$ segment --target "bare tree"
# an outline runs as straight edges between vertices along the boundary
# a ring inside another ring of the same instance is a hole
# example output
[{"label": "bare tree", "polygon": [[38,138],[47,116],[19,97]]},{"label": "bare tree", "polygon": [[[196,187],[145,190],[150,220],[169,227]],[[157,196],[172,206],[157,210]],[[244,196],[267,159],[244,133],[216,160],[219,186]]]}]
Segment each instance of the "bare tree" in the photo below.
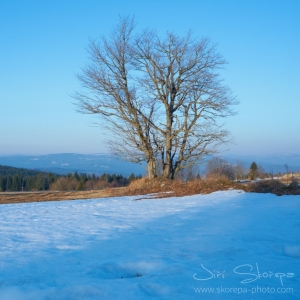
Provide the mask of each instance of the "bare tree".
[{"label": "bare tree", "polygon": [[265,170],[262,165],[258,165],[257,174],[260,179],[262,179],[266,178],[266,174]]},{"label": "bare tree", "polygon": [[236,102],[229,89],[221,83],[217,70],[224,66],[225,61],[208,39],[193,39],[191,32],[182,38],[172,33],[167,33],[165,38],[161,38],[156,32],[147,30],[134,34],[134,20],[130,18],[122,18],[108,39],[103,37],[100,42],[90,41],[89,48],[91,64],[84,68],[78,77],[84,88],[84,92],[78,92],[74,96],[78,101],[79,111],[83,113],[98,114],[102,119],[103,125],[118,138],[109,141],[112,151],[127,160],[138,163],[146,160],[150,179],[158,174],[156,165],[158,161],[162,169],[162,176],[174,179],[181,169],[192,165],[204,156],[216,152],[218,146],[229,141],[229,134],[218,122],[223,118],[234,114],[231,108]]},{"label": "bare tree", "polygon": [[284,166],[286,169],[286,184],[288,184],[289,171],[289,167],[286,163]]},{"label": "bare tree", "polygon": [[194,163],[196,164],[191,165],[191,164],[187,167],[182,168],[178,173],[176,178],[178,178],[185,181],[190,181],[192,180],[201,178],[200,172],[200,168],[198,164]]},{"label": "bare tree", "polygon": [[213,158],[207,162],[206,169],[206,176],[208,177],[212,176],[219,177],[224,176],[231,180],[233,180],[235,177],[235,171],[233,166],[231,165],[225,160],[219,157],[215,157]]},{"label": "bare tree", "polygon": [[235,177],[236,180],[246,179],[247,177],[248,170],[247,169],[245,166],[245,164],[241,161],[239,160],[238,159],[234,165],[234,169]]}]

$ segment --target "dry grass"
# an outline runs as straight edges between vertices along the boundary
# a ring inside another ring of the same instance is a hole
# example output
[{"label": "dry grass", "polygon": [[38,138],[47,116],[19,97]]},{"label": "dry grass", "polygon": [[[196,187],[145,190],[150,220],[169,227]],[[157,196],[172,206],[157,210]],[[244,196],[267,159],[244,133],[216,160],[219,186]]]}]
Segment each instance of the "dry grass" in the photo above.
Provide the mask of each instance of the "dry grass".
[{"label": "dry grass", "polygon": [[53,191],[33,192],[18,192],[4,193],[0,193],[0,204],[16,203],[35,202],[53,201],[70,200],[83,199],[100,198],[116,196],[122,196],[126,195],[127,189],[125,188],[116,188],[112,189],[99,190],[85,191],[77,191],[57,192]]},{"label": "dry grass", "polygon": [[163,178],[157,178],[150,180],[147,178],[143,178],[132,182],[128,187],[114,188],[108,188],[103,190],[81,191],[75,191],[57,192],[53,191],[35,192],[0,193],[0,204],[15,203],[32,202],[55,201],[68,200],[97,198],[132,195],[143,195],[157,193],[156,197],[162,197],[181,196],[197,194],[205,194],[220,190],[226,190],[229,188],[241,188],[242,185],[233,183],[224,177],[219,178],[210,178],[205,180],[199,179],[187,182],[185,182],[178,180],[171,180]]},{"label": "dry grass", "polygon": [[232,182],[225,177],[210,177],[205,179],[197,179],[187,182],[176,180],[171,180],[163,178],[157,178],[150,180],[147,178],[143,178],[132,182],[128,187],[108,188],[100,190],[82,191],[54,192],[55,191],[34,192],[0,193],[0,204],[11,203],[36,202],[69,200],[84,199],[99,198],[119,196],[138,195],[156,194],[155,197],[163,198],[175,196],[179,197],[182,196],[198,194],[207,194],[216,191],[232,189],[238,189],[245,190],[246,192],[269,193],[273,193],[277,195],[288,195],[295,194],[300,195],[300,188],[296,179],[294,179],[291,184],[287,186],[278,180],[264,180],[253,183],[244,184]]},{"label": "dry grass", "polygon": [[225,177],[217,177],[219,178],[197,179],[188,182],[184,182],[179,180],[171,180],[163,178],[157,178],[150,180],[147,178],[143,178],[139,180],[132,182],[128,188],[128,195],[148,194],[153,193],[158,193],[157,196],[162,197],[181,196],[197,194],[207,194],[215,191],[222,190],[228,190],[229,188],[233,188],[242,189],[242,184],[234,183]]}]

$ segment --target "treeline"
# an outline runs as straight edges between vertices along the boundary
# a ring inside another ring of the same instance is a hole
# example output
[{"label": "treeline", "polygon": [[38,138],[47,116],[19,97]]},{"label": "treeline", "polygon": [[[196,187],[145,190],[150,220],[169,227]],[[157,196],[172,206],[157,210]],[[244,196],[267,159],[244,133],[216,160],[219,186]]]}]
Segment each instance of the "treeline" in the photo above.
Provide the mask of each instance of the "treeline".
[{"label": "treeline", "polygon": [[13,167],[0,165],[0,176],[9,176],[20,175],[21,177],[34,176],[40,174],[38,173],[42,173],[40,171],[32,170],[28,169],[20,168]]},{"label": "treeline", "polygon": [[76,172],[73,174],[69,173],[65,176],[52,173],[41,172],[37,171],[5,166],[0,166],[0,192],[9,191],[31,191],[54,190],[60,191],[67,190],[82,190],[101,189],[109,187],[118,187],[127,186],[131,181],[143,177],[140,175],[136,176],[132,173],[128,178],[121,175],[112,174],[105,173],[100,176],[96,176],[95,174],[89,174]]},{"label": "treeline", "polygon": [[9,191],[30,191],[34,190],[38,191],[43,190],[48,190],[51,184],[56,181],[60,176],[52,173],[43,173],[41,172],[36,175],[31,175],[23,176],[17,173],[18,174],[4,176],[0,174],[0,192]]},{"label": "treeline", "polygon": [[227,161],[219,157],[215,157],[207,162],[206,169],[206,177],[219,177],[223,176],[231,180],[253,180],[257,178],[263,179],[268,178],[281,177],[281,173],[265,172],[264,168],[260,165],[258,165],[253,161],[249,167],[245,166],[244,162],[238,161],[233,164],[228,163]]},{"label": "treeline", "polygon": [[55,181],[50,187],[51,190],[56,190],[60,191],[67,190],[84,190],[103,189],[109,187],[118,187],[127,186],[132,180],[138,179],[142,177],[142,175],[136,176],[132,173],[128,178],[121,175],[111,174],[105,173],[100,176],[92,175],[84,173],[79,174],[76,172],[73,174],[68,172],[67,176],[62,176]]}]

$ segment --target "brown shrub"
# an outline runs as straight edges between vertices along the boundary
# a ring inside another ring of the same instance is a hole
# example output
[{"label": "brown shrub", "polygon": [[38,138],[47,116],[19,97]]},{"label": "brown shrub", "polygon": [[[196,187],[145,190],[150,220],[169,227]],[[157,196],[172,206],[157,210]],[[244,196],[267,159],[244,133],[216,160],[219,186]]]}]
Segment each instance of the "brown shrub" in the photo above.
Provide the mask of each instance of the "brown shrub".
[{"label": "brown shrub", "polygon": [[162,177],[155,178],[150,180],[146,177],[140,179],[132,181],[129,186],[128,189],[129,194],[133,195],[134,194],[142,194],[157,193],[162,192],[173,191],[174,189],[174,185],[179,183],[181,181],[167,179]]},{"label": "brown shrub", "polygon": [[108,188],[112,188],[123,187],[127,185],[127,183],[123,181],[114,180],[110,182],[107,181],[100,178],[96,180],[89,180],[85,182],[84,186],[84,190],[100,190]]},{"label": "brown shrub", "polygon": [[79,181],[74,178],[60,177],[55,182],[50,185],[50,190],[60,191],[75,190],[76,190],[79,184]]},{"label": "brown shrub", "polygon": [[299,182],[297,178],[293,177],[289,186],[294,189],[300,188],[299,187]]},{"label": "brown shrub", "polygon": [[208,178],[195,180],[188,182],[186,187],[190,193],[191,194],[195,194],[199,193],[203,194],[207,194],[215,191],[233,189],[243,189],[243,185],[234,182],[230,180],[229,180],[227,176],[221,176],[223,175],[219,176],[209,176]]},{"label": "brown shrub", "polygon": [[[241,189],[242,185],[233,182],[229,180],[226,176],[216,177],[212,176],[206,179],[196,179],[186,182],[178,180],[172,180],[160,177],[150,180],[147,178],[143,178],[135,181],[130,184],[128,188],[128,194],[131,195],[143,194],[158,193],[160,198],[161,197],[180,196],[198,194],[205,194],[213,192],[219,190],[226,190],[230,188],[234,188]],[[167,192],[173,192],[171,193],[165,193]]]},{"label": "brown shrub", "polygon": [[84,187],[85,190],[101,190],[107,188],[109,184],[108,182],[100,179],[96,179],[98,180],[87,180],[89,181],[85,182]]},{"label": "brown shrub", "polygon": [[294,194],[295,195],[299,195],[300,193],[300,188],[297,183],[296,181],[291,183],[290,185],[286,185],[281,182],[282,181],[276,180],[263,180],[261,181],[255,182],[250,184],[246,187],[246,191],[250,192],[263,193],[271,193],[275,194],[279,196],[284,195],[290,195]]}]

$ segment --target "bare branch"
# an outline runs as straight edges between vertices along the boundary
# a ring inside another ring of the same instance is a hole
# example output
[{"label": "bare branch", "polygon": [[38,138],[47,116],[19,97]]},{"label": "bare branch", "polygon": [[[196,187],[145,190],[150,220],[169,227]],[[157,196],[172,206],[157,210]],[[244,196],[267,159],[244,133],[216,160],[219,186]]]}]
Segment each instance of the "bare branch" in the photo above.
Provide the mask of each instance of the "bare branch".
[{"label": "bare branch", "polygon": [[90,40],[89,51],[91,64],[84,68],[78,78],[85,91],[76,93],[74,97],[77,101],[78,109],[81,113],[96,114],[106,123],[105,127],[117,137],[109,142],[112,150],[127,160],[139,163],[146,161],[148,165],[148,172],[150,177],[157,175],[156,161],[162,166],[163,177],[174,178],[181,169],[193,164],[208,154],[216,153],[218,145],[229,142],[229,133],[218,124],[220,119],[233,115],[232,106],[237,104],[228,87],[224,85],[218,73],[219,69],[224,67],[226,62],[207,38],[199,39],[193,39],[190,31],[185,37],[180,37],[172,33],[167,33],[163,39],[154,31],[145,30],[134,36],[134,18],[122,18],[108,39],[104,37],[98,42]]}]

